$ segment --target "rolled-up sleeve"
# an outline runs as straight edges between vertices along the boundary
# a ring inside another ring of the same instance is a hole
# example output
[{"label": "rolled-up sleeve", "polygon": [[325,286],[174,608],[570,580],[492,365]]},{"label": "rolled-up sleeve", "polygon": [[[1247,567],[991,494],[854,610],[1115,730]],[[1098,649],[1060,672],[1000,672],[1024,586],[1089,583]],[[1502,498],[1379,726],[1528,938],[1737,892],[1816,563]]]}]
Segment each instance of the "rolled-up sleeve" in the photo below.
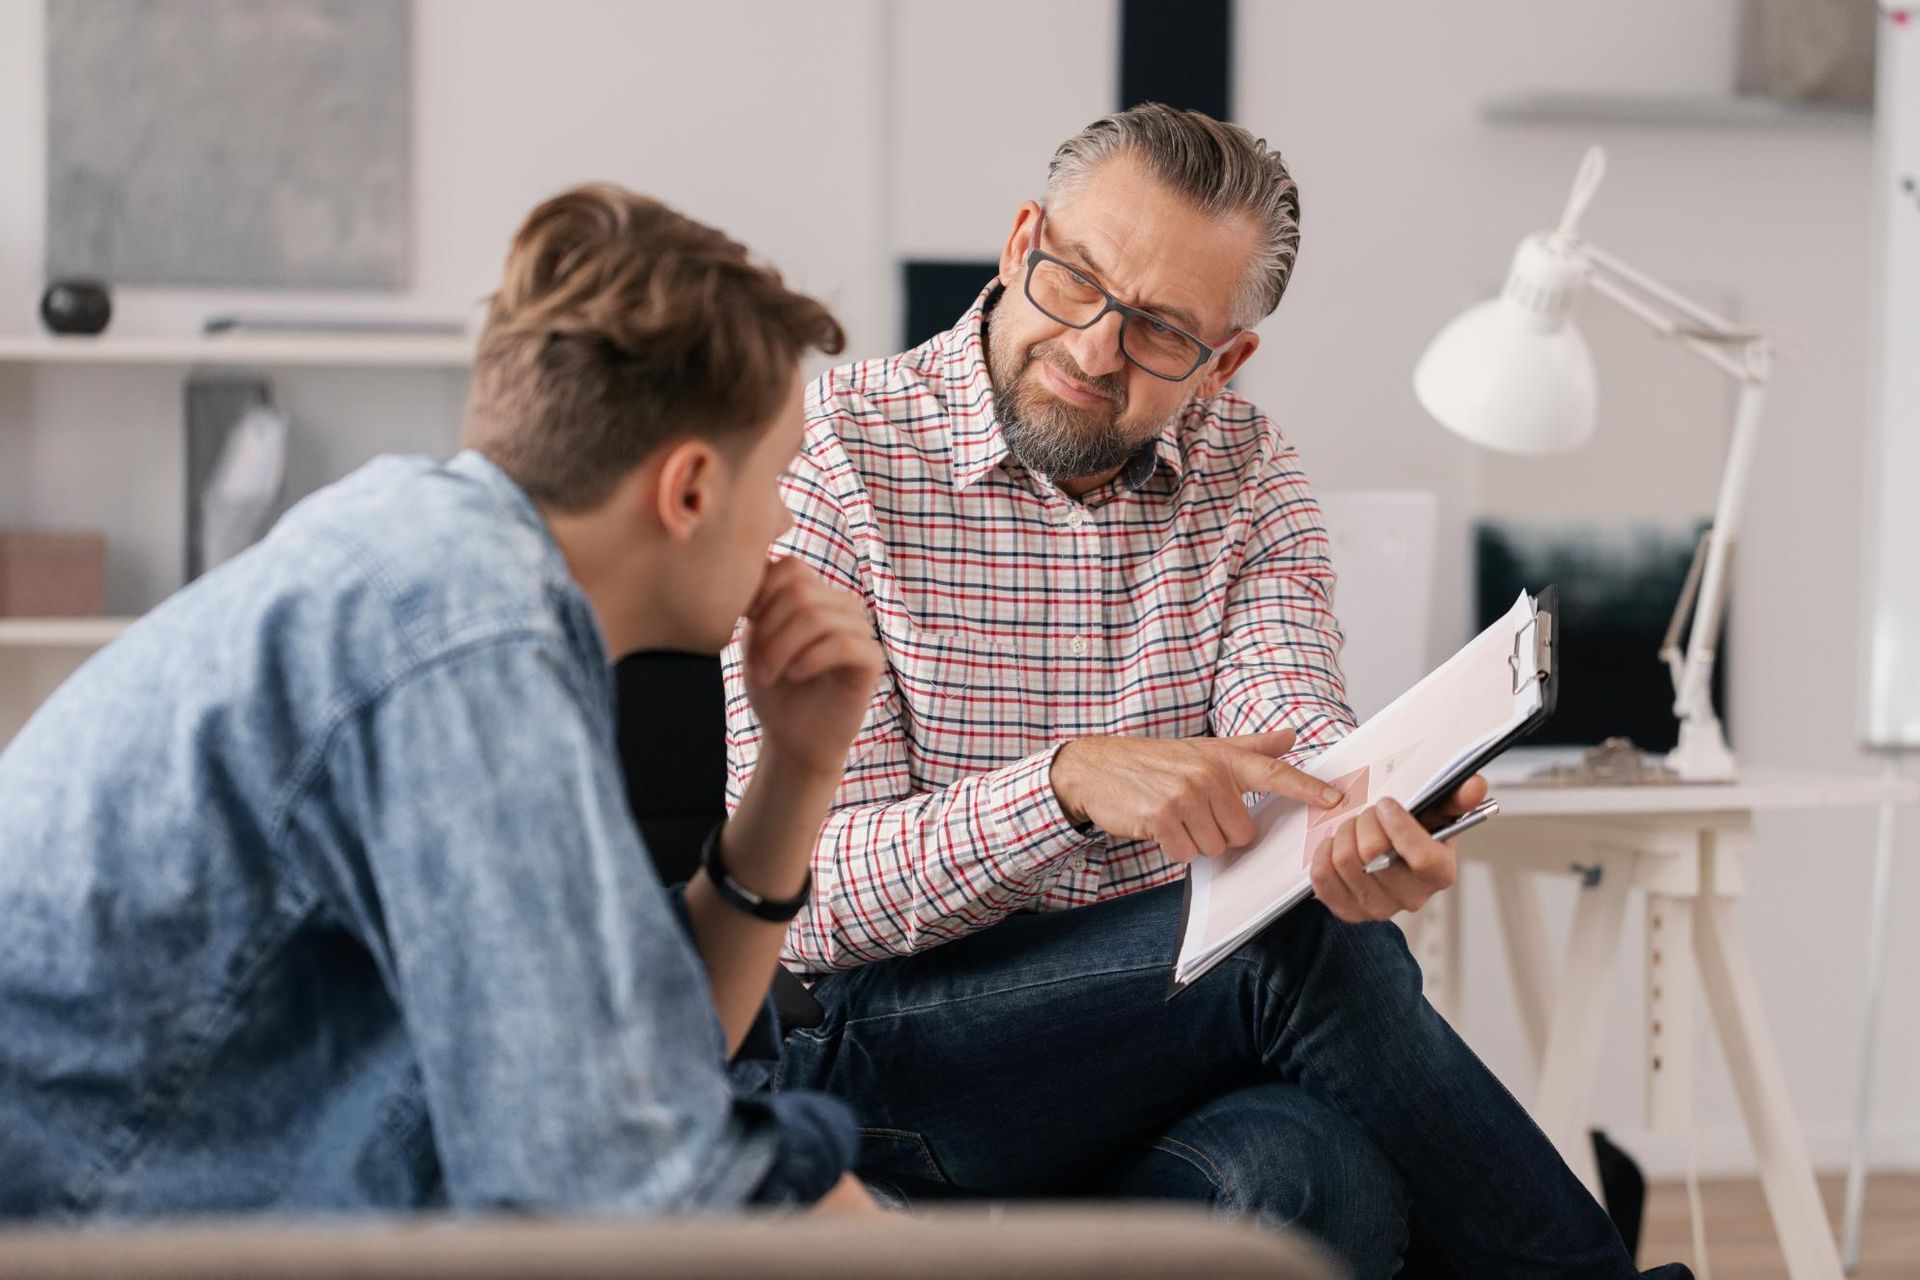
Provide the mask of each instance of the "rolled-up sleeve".
[{"label": "rolled-up sleeve", "polygon": [[477,644],[405,676],[333,739],[324,773],[328,802],[349,807],[364,841],[360,916],[401,1011],[421,1072],[449,1201],[457,1209],[504,1207],[647,1213],[724,1210],[750,1202],[805,1203],[826,1192],[851,1160],[854,1128],[845,1107],[830,1098],[737,1096],[725,1070],[725,1044],[704,971],[627,812],[602,689],[588,687],[557,640],[517,635]]}]

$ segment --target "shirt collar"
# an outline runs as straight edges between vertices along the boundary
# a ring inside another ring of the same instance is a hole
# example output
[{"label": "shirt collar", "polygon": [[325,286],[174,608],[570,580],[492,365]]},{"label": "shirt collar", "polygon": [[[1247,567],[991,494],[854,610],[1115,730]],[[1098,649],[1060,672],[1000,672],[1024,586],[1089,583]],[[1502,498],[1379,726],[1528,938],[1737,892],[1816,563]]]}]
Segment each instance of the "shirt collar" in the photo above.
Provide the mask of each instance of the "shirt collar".
[{"label": "shirt collar", "polygon": [[584,652],[594,653],[601,659],[603,672],[612,658],[596,609],[574,578],[559,543],[535,501],[502,468],[476,449],[463,449],[445,464],[448,471],[480,485],[515,519],[530,529],[538,539],[538,555],[543,557],[550,595]]},{"label": "shirt collar", "polygon": [[1003,290],[997,279],[984,289],[956,326],[934,340],[941,349],[943,399],[947,410],[952,444],[952,482],[956,489],[964,490],[996,467],[1009,455],[998,421],[985,349],[985,319]]},{"label": "shirt collar", "polygon": [[446,464],[448,470],[479,483],[523,522],[535,527],[546,542],[553,543],[552,536],[544,518],[530,496],[494,462],[477,449],[463,449]]},{"label": "shirt collar", "polygon": [[[948,415],[952,444],[952,484],[963,491],[1010,457],[998,419],[986,356],[985,327],[988,314],[999,300],[1004,288],[997,280],[988,285],[954,327],[934,340],[937,366],[942,370],[943,396]],[[1122,476],[1131,491],[1145,487],[1158,467],[1167,467],[1177,482],[1185,468],[1179,438],[1180,428],[1188,416],[1184,414],[1169,425],[1123,469]]]},{"label": "shirt collar", "polygon": [[487,456],[475,449],[463,449],[446,464],[448,471],[479,484],[516,519],[536,535],[549,571],[568,583],[573,584],[571,570],[547,520],[535,502],[516,481]]}]

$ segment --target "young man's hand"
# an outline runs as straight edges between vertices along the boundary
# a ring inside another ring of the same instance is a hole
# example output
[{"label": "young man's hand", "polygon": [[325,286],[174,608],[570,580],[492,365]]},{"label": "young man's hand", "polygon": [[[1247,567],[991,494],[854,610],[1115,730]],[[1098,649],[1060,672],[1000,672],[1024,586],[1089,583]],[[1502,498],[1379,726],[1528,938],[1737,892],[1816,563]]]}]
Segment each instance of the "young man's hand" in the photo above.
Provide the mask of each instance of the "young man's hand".
[{"label": "young man's hand", "polygon": [[827,1213],[855,1213],[868,1214],[885,1212],[857,1176],[849,1172],[844,1174],[831,1190],[814,1205],[816,1211]]},{"label": "young man's hand", "polygon": [[743,646],[745,689],[763,730],[761,753],[813,772],[838,776],[849,747],[864,718],[884,666],[884,657],[859,598],[829,585],[798,558],[787,557],[772,563],[748,611]]},{"label": "young man's hand", "polygon": [[1050,778],[1064,813],[1075,823],[1090,821],[1105,832],[1124,839],[1151,839],[1175,861],[1214,856],[1252,841],[1256,829],[1243,799],[1245,792],[1275,793],[1313,804],[1337,804],[1341,793],[1277,758],[1293,748],[1295,734],[1290,730],[1225,738],[1160,739],[1112,737],[1082,739],[1067,743],[1056,753]]},{"label": "young man's hand", "polygon": [[[732,817],[719,834],[718,850],[730,881],[774,903],[795,899],[805,888],[815,843],[835,796],[850,745],[873,697],[884,661],[860,600],[827,584],[800,560],[788,558],[771,563],[748,610],[742,648],[746,692],[762,725],[761,753]],[[782,924],[739,911],[718,895],[710,878],[701,874],[688,883],[685,902],[732,1054],[761,1009],[786,930]]]},{"label": "young man's hand", "polygon": [[[1452,843],[1434,840],[1424,825],[1393,800],[1382,800],[1344,823],[1333,838],[1316,851],[1309,871],[1316,895],[1334,916],[1350,923],[1385,920],[1402,911],[1418,911],[1434,893],[1453,885],[1457,874],[1457,851]],[[1484,779],[1476,774],[1436,808],[1432,821],[1437,825],[1456,818],[1484,801],[1488,788]],[[1370,874],[1363,869],[1375,856],[1390,851],[1397,856],[1384,870]]]}]

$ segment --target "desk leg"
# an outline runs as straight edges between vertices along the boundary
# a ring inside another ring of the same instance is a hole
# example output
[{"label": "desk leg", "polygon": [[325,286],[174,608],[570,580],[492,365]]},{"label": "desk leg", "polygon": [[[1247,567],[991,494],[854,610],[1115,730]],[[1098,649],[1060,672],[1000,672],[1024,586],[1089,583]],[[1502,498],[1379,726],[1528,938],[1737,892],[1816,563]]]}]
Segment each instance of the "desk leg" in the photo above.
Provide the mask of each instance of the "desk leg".
[{"label": "desk leg", "polygon": [[1766,1198],[1791,1280],[1838,1280],[1842,1272],[1836,1245],[1821,1202],[1810,1160],[1800,1131],[1752,977],[1736,937],[1732,898],[1716,895],[1705,884],[1695,906],[1694,943],[1704,993],[1717,1025],[1720,1039],[1759,1166]]},{"label": "desk leg", "polygon": [[1693,903],[1687,899],[1649,892],[1647,897],[1646,1032],[1645,1112],[1651,1128],[1661,1132],[1684,1132],[1691,1124],[1692,1073],[1691,974],[1688,962],[1693,951]]},{"label": "desk leg", "polygon": [[1578,1177],[1598,1198],[1600,1189],[1588,1124],[1615,958],[1617,954],[1631,879],[1624,865],[1607,866],[1599,883],[1580,890],[1562,983],[1549,1028],[1534,1117]]},{"label": "desk leg", "polygon": [[[1843,1262],[1849,1276],[1858,1270],[1872,1106],[1875,1084],[1879,1013],[1884,981],[1885,956],[1895,848],[1896,805],[1887,802],[1880,809],[1868,946],[1867,990],[1862,1033],[1859,1083],[1843,1213]],[[1887,776],[1897,779],[1900,775],[1897,757],[1888,757]]]},{"label": "desk leg", "polygon": [[1514,983],[1521,1022],[1537,1070],[1544,1063],[1553,998],[1553,967],[1533,881],[1533,870],[1494,863],[1490,871],[1510,971]]},{"label": "desk leg", "polygon": [[1419,915],[1424,918],[1419,937],[1419,954],[1425,976],[1425,993],[1430,1003],[1448,1023],[1458,1029],[1460,1022],[1461,957],[1460,948],[1460,912],[1457,888],[1434,894]]}]

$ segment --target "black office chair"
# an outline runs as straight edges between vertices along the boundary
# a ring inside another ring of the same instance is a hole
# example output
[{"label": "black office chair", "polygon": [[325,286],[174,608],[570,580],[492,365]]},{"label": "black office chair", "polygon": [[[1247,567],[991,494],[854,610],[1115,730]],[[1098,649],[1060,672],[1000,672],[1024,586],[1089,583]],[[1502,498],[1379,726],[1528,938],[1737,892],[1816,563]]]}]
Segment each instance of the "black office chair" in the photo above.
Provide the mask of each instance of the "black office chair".
[{"label": "black office chair", "polygon": [[[725,819],[725,706],[719,660],[713,656],[651,651],[626,658],[616,667],[618,744],[630,807],[664,884],[688,882],[698,872],[703,842],[713,827]],[[771,992],[779,1019],[788,1027],[818,1027],[825,1012],[800,980],[781,969],[776,973]]]}]

